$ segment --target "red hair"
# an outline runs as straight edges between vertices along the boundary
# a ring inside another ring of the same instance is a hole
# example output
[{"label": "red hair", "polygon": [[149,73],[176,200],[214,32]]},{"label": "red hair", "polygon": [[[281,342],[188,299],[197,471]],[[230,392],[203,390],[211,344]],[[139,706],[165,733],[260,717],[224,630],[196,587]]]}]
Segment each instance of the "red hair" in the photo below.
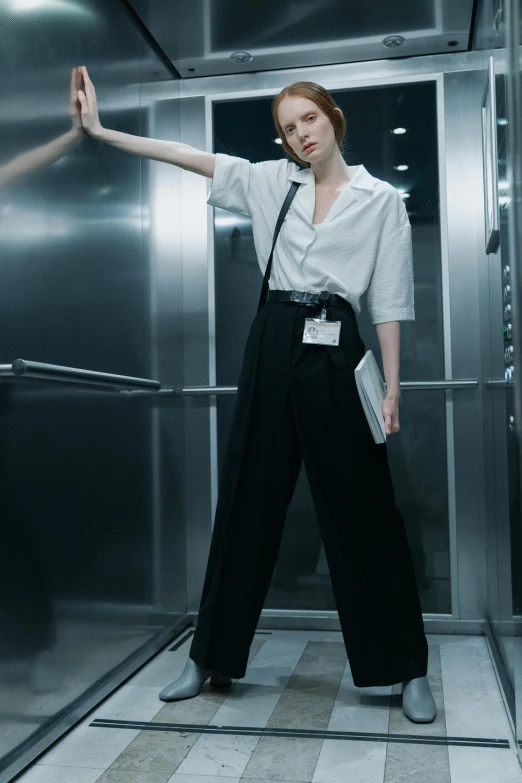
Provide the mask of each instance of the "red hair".
[{"label": "red hair", "polygon": [[277,132],[287,153],[301,164],[310,167],[309,163],[301,160],[287,142],[284,132],[278,120],[278,107],[285,96],[298,96],[307,98],[315,103],[330,120],[334,129],[335,137],[340,149],[347,129],[347,123],[343,116],[335,110],[337,106],[331,94],[319,84],[313,82],[301,81],[292,84],[282,90],[275,98],[272,104],[272,115]]}]

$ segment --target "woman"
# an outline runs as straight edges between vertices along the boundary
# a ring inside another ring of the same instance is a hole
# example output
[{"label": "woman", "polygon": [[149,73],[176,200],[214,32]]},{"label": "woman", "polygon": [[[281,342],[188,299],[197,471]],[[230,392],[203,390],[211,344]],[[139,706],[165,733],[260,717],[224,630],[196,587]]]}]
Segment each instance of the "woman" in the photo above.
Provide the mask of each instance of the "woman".
[{"label": "woman", "polygon": [[[206,153],[180,143],[141,138],[102,128],[98,117],[95,92],[84,67],[85,92],[79,90],[84,128],[94,137],[133,154],[171,163],[213,179],[208,204],[250,215],[261,270],[266,268],[279,211],[293,182],[299,183],[276,245],[268,299],[255,318],[247,341],[235,409],[222,474],[214,527],[198,621],[189,657],[182,676],[159,694],[163,701],[194,697],[208,678],[217,686],[245,676],[249,650],[274,570],[286,512],[304,459],[325,548],[354,685],[360,687],[403,683],[403,713],[416,722],[432,722],[437,712],[426,676],[428,649],[405,525],[395,503],[385,444],[375,444],[358,397],[353,370],[366,352],[356,324],[360,296],[367,290],[368,309],[378,334],[388,390],[381,408],[387,434],[398,432],[400,320],[414,320],[410,225],[405,207],[395,187],[370,175],[363,166],[347,166],[339,149],[347,127],[342,112],[325,89],[312,82],[298,82],[282,90],[272,105],[276,129],[290,158],[254,164],[232,156]],[[320,316],[341,327],[338,346],[304,343],[306,319]]]}]

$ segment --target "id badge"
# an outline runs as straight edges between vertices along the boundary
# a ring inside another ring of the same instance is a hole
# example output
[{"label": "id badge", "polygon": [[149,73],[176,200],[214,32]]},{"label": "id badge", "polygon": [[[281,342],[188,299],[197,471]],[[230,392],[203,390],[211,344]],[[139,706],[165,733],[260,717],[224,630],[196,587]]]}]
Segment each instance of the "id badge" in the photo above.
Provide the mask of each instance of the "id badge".
[{"label": "id badge", "polygon": [[341,321],[329,321],[322,319],[306,318],[305,323],[302,343],[313,344],[317,344],[334,346],[339,345],[340,330],[341,326]]}]

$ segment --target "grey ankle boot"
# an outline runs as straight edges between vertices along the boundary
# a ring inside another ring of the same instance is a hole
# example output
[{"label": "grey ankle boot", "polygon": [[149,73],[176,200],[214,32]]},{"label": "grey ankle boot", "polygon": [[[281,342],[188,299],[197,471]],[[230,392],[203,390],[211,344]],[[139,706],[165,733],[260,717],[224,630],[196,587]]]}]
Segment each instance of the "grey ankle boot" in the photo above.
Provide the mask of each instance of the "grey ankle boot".
[{"label": "grey ankle boot", "polygon": [[191,698],[199,694],[204,683],[211,676],[211,684],[220,687],[225,687],[231,685],[231,678],[220,674],[211,670],[204,670],[189,657],[181,675],[178,679],[169,685],[159,694],[159,698],[164,701],[171,701]]},{"label": "grey ankle boot", "polygon": [[437,714],[436,706],[427,677],[424,676],[402,683],[402,705],[404,714],[410,719],[415,722],[424,723],[432,722]]}]

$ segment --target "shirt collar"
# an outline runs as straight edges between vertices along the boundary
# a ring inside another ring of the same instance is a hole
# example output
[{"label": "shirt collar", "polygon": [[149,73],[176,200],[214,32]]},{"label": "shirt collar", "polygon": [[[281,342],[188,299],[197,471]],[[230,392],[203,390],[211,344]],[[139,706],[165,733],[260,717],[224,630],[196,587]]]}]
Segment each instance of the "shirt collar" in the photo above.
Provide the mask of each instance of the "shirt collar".
[{"label": "shirt collar", "polygon": [[[365,168],[363,164],[353,166],[348,166],[353,179],[347,184],[351,187],[369,192],[373,192],[376,180]],[[311,167],[299,169],[288,175],[286,179],[306,184],[312,182],[315,178]]]}]

